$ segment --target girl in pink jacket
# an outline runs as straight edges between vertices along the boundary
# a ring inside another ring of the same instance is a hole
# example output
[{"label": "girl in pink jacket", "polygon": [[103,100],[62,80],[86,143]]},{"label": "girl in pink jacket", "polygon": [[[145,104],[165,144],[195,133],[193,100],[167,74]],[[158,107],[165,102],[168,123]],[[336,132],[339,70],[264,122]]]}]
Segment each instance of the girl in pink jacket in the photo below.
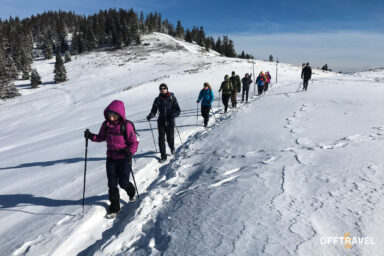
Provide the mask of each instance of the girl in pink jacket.
[{"label": "girl in pink jacket", "polygon": [[107,159],[106,164],[109,192],[109,201],[110,199],[109,213],[118,213],[120,210],[120,198],[118,185],[126,191],[129,197],[130,202],[135,201],[135,187],[129,180],[130,174],[132,171],[132,157],[138,149],[138,143],[133,124],[126,120],[124,103],[122,101],[114,100],[104,111],[105,120],[102,125],[98,134],[94,134],[86,130],[84,136],[94,142],[101,142],[106,141],[107,145]]}]

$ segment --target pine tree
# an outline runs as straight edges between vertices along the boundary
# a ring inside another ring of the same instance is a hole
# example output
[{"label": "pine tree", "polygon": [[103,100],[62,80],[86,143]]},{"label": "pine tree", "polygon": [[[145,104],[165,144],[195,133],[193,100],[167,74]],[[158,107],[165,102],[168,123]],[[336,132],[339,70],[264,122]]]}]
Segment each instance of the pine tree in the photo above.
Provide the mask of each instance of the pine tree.
[{"label": "pine tree", "polygon": [[70,62],[71,60],[71,56],[69,51],[66,51],[65,54],[65,62]]},{"label": "pine tree", "polygon": [[10,79],[10,74],[7,73],[7,65],[6,63],[7,61],[3,45],[1,39],[0,41],[0,99],[5,99],[15,97],[19,95],[18,90],[15,86],[12,79]]},{"label": "pine tree", "polygon": [[51,59],[53,58],[53,54],[52,43],[50,39],[47,39],[45,42],[45,49],[44,47],[45,52],[44,57],[45,55],[45,59]]},{"label": "pine tree", "polygon": [[66,75],[66,71],[63,60],[59,52],[58,54],[57,52],[56,56],[56,60],[54,72],[55,73],[54,78],[55,83],[60,83],[66,81],[67,79]]},{"label": "pine tree", "polygon": [[185,37],[185,41],[192,43],[192,34],[190,30],[188,28],[186,31]]},{"label": "pine tree", "polygon": [[42,84],[40,75],[38,73],[36,69],[33,69],[31,73],[31,82],[32,88],[38,88],[39,85]]},{"label": "pine tree", "polygon": [[182,38],[184,38],[185,34],[184,29],[181,24],[180,20],[177,21],[176,32],[176,36]]}]

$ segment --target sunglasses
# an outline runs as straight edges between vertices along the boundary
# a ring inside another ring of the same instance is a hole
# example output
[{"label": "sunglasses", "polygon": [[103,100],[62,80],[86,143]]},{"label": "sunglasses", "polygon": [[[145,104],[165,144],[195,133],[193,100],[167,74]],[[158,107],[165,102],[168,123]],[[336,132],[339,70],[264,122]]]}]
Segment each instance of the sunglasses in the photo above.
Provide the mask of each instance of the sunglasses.
[{"label": "sunglasses", "polygon": [[167,90],[167,88],[165,87],[163,87],[159,90]]},{"label": "sunglasses", "polygon": [[111,111],[107,112],[107,115],[110,116],[119,116],[119,114],[115,112]]}]

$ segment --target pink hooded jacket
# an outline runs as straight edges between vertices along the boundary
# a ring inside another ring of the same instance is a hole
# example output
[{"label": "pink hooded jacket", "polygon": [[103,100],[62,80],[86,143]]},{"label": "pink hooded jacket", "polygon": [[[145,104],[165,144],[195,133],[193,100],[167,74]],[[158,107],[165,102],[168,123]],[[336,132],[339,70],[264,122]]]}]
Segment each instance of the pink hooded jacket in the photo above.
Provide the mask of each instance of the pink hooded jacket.
[{"label": "pink hooded jacket", "polygon": [[[120,128],[121,124],[126,121],[124,103],[118,100],[114,100],[104,111],[104,116],[106,120],[103,123],[100,129],[99,134],[95,135],[92,141],[97,142],[101,142],[106,141],[107,145],[107,156],[113,159],[124,159],[125,157],[124,152],[120,152],[118,151],[128,147],[133,156],[138,149],[138,143],[134,129],[131,123],[127,122],[126,125],[127,141],[128,145],[126,145],[125,140],[121,132]],[[111,122],[108,117],[107,112],[112,111],[118,113],[121,118],[115,122]],[[106,132],[107,128],[108,126],[108,132]]]}]

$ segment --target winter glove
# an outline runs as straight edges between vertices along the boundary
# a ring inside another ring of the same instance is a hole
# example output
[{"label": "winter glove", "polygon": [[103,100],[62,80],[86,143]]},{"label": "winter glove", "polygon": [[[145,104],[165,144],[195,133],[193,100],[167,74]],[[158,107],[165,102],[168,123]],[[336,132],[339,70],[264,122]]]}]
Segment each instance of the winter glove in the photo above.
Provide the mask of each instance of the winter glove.
[{"label": "winter glove", "polygon": [[146,118],[149,122],[150,120],[153,116],[151,112]]},{"label": "winter glove", "polygon": [[197,103],[199,103],[199,100],[197,100]]},{"label": "winter glove", "polygon": [[84,137],[88,139],[93,140],[94,136],[93,132],[92,134],[88,129],[85,131],[84,132]]}]

